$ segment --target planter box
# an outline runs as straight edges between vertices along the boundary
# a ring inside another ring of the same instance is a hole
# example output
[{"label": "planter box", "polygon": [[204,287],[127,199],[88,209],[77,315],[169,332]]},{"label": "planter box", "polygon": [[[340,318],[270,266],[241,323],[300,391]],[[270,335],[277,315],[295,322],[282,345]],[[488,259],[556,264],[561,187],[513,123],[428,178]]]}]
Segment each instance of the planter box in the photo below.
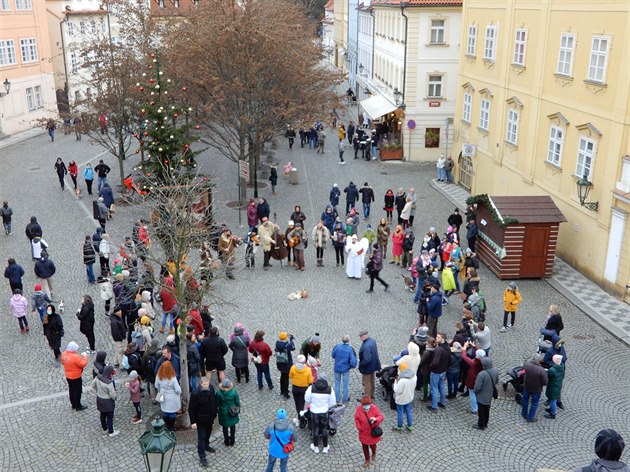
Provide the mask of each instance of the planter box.
[{"label": "planter box", "polygon": [[382,161],[391,160],[402,160],[403,158],[403,149],[401,148],[399,149],[382,149],[380,152],[380,157]]}]

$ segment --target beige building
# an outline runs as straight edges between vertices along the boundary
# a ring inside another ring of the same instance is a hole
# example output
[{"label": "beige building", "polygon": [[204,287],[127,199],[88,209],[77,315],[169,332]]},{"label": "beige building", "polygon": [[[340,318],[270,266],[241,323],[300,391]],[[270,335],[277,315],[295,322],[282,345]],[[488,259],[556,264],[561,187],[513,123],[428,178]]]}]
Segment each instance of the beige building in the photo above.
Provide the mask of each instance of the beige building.
[{"label": "beige building", "polygon": [[373,97],[360,103],[371,119],[387,123],[395,142],[390,139],[389,144],[402,145],[402,156],[405,160],[418,161],[433,161],[452,147],[452,131],[458,85],[457,77],[460,49],[462,0],[446,0],[438,2],[431,0],[412,0],[404,3],[399,0],[372,0],[371,5],[374,16],[374,46],[372,76],[364,83]]},{"label": "beige building", "polygon": [[349,4],[348,0],[334,0],[334,53],[332,63],[337,67],[342,69],[346,68],[345,60],[347,56],[348,20],[348,14]]},{"label": "beige building", "polygon": [[[627,217],[630,210],[630,83],[628,79],[630,4],[627,0],[610,0],[594,4],[576,0],[519,0],[511,1],[467,0],[464,5],[455,130],[456,179],[474,194],[507,195],[550,195],[569,221],[560,225],[558,255],[589,277],[619,297],[628,300],[630,280],[630,230]],[[580,199],[578,181],[583,184],[582,191],[589,189],[588,197]]]},{"label": "beige building", "polygon": [[0,82],[10,83],[10,89],[7,95],[4,85],[0,85],[0,134],[12,134],[35,126],[38,119],[56,115],[56,101],[47,24],[45,3],[40,0],[0,0]]}]

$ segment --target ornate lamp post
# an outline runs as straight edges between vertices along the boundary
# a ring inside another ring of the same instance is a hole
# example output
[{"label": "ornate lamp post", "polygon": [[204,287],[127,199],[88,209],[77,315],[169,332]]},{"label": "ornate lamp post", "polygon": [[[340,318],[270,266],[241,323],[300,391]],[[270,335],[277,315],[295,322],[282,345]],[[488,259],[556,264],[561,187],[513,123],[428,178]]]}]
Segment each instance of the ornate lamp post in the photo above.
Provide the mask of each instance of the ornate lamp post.
[{"label": "ornate lamp post", "polygon": [[147,472],[168,472],[176,445],[176,439],[173,433],[164,429],[164,422],[160,419],[156,419],[151,423],[152,430],[144,432],[138,440],[141,448]]},{"label": "ornate lamp post", "polygon": [[0,97],[2,97],[9,94],[10,92],[11,86],[11,82],[7,79],[9,78],[5,78],[5,80],[3,83],[4,88],[6,92],[7,93],[1,92],[0,93]]},{"label": "ornate lamp post", "polygon": [[598,211],[598,206],[599,202],[587,202],[588,195],[593,187],[593,183],[588,180],[588,174],[586,174],[576,182],[579,200],[580,204],[585,207],[591,211]]}]

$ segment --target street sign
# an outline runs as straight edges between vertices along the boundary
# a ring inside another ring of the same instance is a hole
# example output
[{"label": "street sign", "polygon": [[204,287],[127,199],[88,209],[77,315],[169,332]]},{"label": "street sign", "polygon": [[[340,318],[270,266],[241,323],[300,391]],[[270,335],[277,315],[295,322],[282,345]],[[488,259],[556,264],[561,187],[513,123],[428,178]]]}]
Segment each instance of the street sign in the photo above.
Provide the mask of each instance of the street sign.
[{"label": "street sign", "polygon": [[243,160],[239,161],[239,172],[240,178],[247,180],[249,177],[249,163],[246,161]]},{"label": "street sign", "polygon": [[415,120],[411,119],[410,118],[407,122],[407,125],[410,130],[414,130],[416,128],[416,124]]},{"label": "street sign", "polygon": [[441,103],[440,101],[429,101],[429,107],[440,107]]}]

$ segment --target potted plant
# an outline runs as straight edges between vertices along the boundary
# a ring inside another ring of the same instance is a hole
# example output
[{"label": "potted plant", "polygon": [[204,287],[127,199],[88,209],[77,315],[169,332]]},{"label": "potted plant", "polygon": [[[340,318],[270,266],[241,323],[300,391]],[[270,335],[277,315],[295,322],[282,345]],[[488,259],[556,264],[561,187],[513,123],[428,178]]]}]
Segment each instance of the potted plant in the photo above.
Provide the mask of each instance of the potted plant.
[{"label": "potted plant", "polygon": [[391,160],[403,160],[403,146],[400,144],[387,144],[382,147],[380,152],[380,156],[382,161]]}]

